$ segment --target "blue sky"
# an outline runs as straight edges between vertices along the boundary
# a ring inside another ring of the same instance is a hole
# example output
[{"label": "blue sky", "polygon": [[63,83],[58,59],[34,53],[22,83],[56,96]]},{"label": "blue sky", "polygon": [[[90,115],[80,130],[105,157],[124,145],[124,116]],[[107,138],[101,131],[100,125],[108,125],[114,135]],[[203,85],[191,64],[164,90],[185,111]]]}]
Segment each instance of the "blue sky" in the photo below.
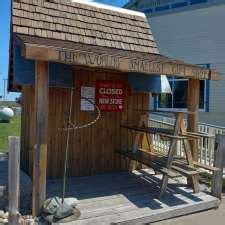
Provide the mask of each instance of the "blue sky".
[{"label": "blue sky", "polygon": [[[0,27],[0,95],[3,95],[3,78],[7,78],[8,70],[8,64],[9,38],[9,34],[10,14],[10,0],[2,0],[4,1],[0,1],[0,22],[1,20]],[[12,98],[16,95],[14,94],[13,93],[10,97]],[[9,95],[6,96],[9,97]]]},{"label": "blue sky", "polygon": [[[8,57],[9,45],[9,39],[10,9],[10,0],[0,0],[0,22],[1,20],[0,27],[0,96],[4,95],[3,94],[3,78],[7,78],[8,70],[8,63],[9,55]],[[96,2],[99,2],[117,6],[122,6],[128,1],[126,0],[96,0]],[[12,93],[7,93],[6,98],[7,100],[11,100],[16,99],[14,98],[18,96],[18,94]]]},{"label": "blue sky", "polygon": [[127,2],[129,1],[126,0],[99,0],[95,2],[99,2],[108,4],[118,6],[122,6]]}]

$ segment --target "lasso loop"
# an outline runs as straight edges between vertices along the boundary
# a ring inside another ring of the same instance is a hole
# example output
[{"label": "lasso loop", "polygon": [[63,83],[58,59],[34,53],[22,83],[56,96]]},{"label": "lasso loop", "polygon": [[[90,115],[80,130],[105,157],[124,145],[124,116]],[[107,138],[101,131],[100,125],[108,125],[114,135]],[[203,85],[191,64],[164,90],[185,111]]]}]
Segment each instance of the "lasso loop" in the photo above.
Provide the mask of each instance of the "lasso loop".
[{"label": "lasso loop", "polygon": [[[85,128],[87,128],[94,125],[96,123],[97,123],[101,116],[101,112],[98,106],[91,100],[85,97],[81,96],[80,95],[81,99],[82,99],[88,102],[94,106],[97,112],[97,114],[96,118],[92,121],[89,122],[85,124],[79,125],[77,125],[71,122],[69,118],[68,127],[66,128],[59,128],[59,130],[67,131],[68,130],[77,130]],[[71,97],[71,101],[70,105],[72,105],[72,99]]]}]

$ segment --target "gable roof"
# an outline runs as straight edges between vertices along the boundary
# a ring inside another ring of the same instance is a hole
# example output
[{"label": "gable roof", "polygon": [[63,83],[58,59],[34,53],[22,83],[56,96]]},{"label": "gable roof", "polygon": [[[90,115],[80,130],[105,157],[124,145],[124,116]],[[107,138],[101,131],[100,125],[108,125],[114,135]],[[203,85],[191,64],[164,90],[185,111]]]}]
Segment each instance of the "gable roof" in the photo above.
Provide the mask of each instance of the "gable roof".
[{"label": "gable roof", "polygon": [[59,40],[66,41],[88,45],[119,49],[123,50],[150,53],[158,53],[158,52],[148,21],[144,14],[124,9],[118,9],[114,7],[105,7],[101,4],[92,3],[86,4],[78,0],[14,0],[12,8],[12,29],[14,33],[32,36]]},{"label": "gable roof", "polygon": [[111,69],[123,72],[139,73],[165,75],[189,78],[200,79],[218,80],[220,75],[217,71],[189,64],[179,60],[175,60],[159,54],[158,50],[151,31],[148,21],[143,13],[117,8],[95,3],[86,3],[79,0],[13,0],[12,9],[10,50],[10,59],[8,79],[8,90],[20,90],[14,79],[15,66],[18,61],[15,54],[17,44],[20,48],[20,55],[26,60],[43,60],[51,62],[57,62],[65,64],[85,66],[86,67],[96,67],[106,69]]}]

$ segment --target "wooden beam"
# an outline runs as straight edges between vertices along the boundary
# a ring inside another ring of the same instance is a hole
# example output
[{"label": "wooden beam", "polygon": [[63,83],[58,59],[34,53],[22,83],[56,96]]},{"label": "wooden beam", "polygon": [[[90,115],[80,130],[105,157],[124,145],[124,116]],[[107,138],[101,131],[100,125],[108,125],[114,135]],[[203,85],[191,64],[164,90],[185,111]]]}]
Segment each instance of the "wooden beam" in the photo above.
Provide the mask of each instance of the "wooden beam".
[{"label": "wooden beam", "polygon": [[35,120],[35,142],[33,160],[33,205],[32,210],[33,216],[39,215],[42,206],[45,200],[46,196],[46,178],[47,156],[47,151],[48,129],[48,84],[49,74],[48,62],[42,61],[36,61],[35,70],[35,108],[34,112],[36,117]]},{"label": "wooden beam", "polygon": [[[200,81],[196,79],[190,79],[188,83],[188,90],[187,105],[188,111],[193,112],[195,113],[192,113],[188,114],[188,124],[187,129],[189,132],[193,132],[197,133],[198,131],[199,114],[198,116],[199,109],[199,105],[200,91]],[[193,158],[194,161],[198,161],[198,144],[197,140],[190,140],[190,142]]]},{"label": "wooden beam", "polygon": [[220,170],[219,171],[215,171],[213,172],[212,189],[212,195],[220,199],[221,199],[222,190],[223,180],[223,171],[224,159],[223,155],[225,154],[225,135],[218,134],[216,137],[215,147],[214,158],[214,167],[220,168]]},{"label": "wooden beam", "polygon": [[149,74],[162,74],[186,78],[217,80],[220,78],[220,74],[217,71],[204,68],[195,65],[187,64],[181,61],[170,59],[161,55],[153,54],[149,54],[144,57],[136,57],[127,55],[125,56],[119,54],[111,53],[109,49],[106,53],[99,53],[96,51],[73,49],[69,49],[57,47],[41,46],[33,44],[25,43],[23,50],[23,55],[26,59],[39,60],[58,62],[66,64],[74,65],[78,65],[105,69],[109,69],[116,70],[124,72],[135,72]]},{"label": "wooden beam", "polygon": [[14,225],[18,225],[19,223],[19,202],[20,182],[20,141],[19,137],[9,137],[9,151],[8,172],[8,191],[9,211],[9,224]]}]

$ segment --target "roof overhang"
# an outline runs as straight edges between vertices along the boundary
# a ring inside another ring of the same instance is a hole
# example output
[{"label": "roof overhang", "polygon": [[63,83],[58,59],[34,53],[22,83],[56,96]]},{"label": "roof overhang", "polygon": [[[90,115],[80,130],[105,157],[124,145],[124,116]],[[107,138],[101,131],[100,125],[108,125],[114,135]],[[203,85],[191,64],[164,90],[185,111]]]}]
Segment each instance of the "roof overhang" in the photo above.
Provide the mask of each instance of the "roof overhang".
[{"label": "roof overhang", "polygon": [[143,53],[131,51],[122,51],[117,49],[92,46],[90,45],[77,44],[72,42],[68,42],[57,40],[33,37],[25,35],[16,35],[17,43],[20,43],[23,57],[27,59],[48,61],[51,62],[57,62],[72,65],[77,65],[81,66],[106,69],[115,70],[128,73],[139,73],[152,75],[153,74],[172,76],[190,79],[209,80],[219,80],[220,74],[215,70],[209,69],[194,65],[189,64],[182,61],[171,59],[165,56],[158,54]]}]

